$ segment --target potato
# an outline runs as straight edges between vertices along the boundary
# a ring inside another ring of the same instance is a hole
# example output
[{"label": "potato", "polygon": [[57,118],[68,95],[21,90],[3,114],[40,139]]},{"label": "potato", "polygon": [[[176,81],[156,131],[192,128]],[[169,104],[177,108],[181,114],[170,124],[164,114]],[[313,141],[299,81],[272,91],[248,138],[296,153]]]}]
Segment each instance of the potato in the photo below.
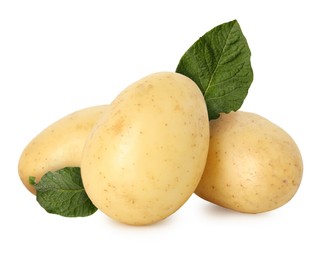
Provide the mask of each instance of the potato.
[{"label": "potato", "polygon": [[37,183],[43,175],[49,171],[54,171],[66,167],[79,167],[82,154],[82,150],[87,137],[93,126],[105,111],[107,109],[107,105],[103,105],[83,109],[70,114],[54,123],[44,130],[31,141],[22,152],[18,165],[18,170],[21,180],[28,190],[34,194],[36,193],[35,188],[29,182],[29,177],[34,175]]},{"label": "potato", "polygon": [[195,83],[185,76],[171,72],[159,72],[148,76],[134,83],[121,92],[111,104],[106,116],[106,120],[102,119],[94,128],[85,145],[81,164],[83,184],[87,194],[95,206],[111,218],[120,222],[132,225],[145,225],[154,223],[167,217],[180,208],[193,193],[199,182],[206,162],[209,142],[209,123],[206,105],[202,94]]},{"label": "potato", "polygon": [[262,117],[253,113],[243,112],[239,111],[221,115],[219,119],[210,121],[210,139],[209,152],[204,173],[195,193],[202,198],[218,205],[241,212],[250,213],[257,213],[269,211],[277,208],[285,204],[294,196],[298,189],[302,178],[303,166],[301,155],[299,150],[296,144],[290,136],[281,128]]}]

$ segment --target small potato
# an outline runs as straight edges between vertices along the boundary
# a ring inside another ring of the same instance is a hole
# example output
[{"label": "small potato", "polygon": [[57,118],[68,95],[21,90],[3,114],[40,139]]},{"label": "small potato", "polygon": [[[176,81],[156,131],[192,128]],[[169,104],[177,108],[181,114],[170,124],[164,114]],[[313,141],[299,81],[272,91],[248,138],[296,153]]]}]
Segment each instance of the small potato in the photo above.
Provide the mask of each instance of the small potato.
[{"label": "small potato", "polygon": [[75,112],[59,120],[51,125],[34,138],[26,147],[22,153],[18,165],[18,170],[21,180],[28,190],[34,194],[36,193],[35,189],[29,182],[29,177],[32,176],[36,178],[37,183],[43,175],[49,171],[54,171],[66,167],[80,167],[80,164],[83,147],[87,137],[93,126],[96,122],[107,109],[107,105],[103,105],[101,106],[90,107]]},{"label": "small potato", "polygon": [[294,196],[298,189],[302,178],[303,166],[301,155],[299,150],[296,144],[290,136],[282,129],[261,116],[251,113],[239,111],[221,115],[219,119],[210,122],[210,139],[209,152],[204,173],[195,193],[202,198],[218,205],[241,212],[250,213],[257,213],[269,211],[277,208],[285,204]]},{"label": "small potato", "polygon": [[148,76],[136,82],[121,92],[111,104],[106,116],[106,120],[102,119],[94,128],[87,141],[85,146],[81,165],[83,182],[86,192],[95,206],[107,215],[116,220],[131,225],[145,225],[154,223],[167,217],[180,208],[193,193],[199,182],[206,162],[209,142],[209,123],[206,105],[201,92],[194,82],[181,74],[169,72],[160,72]]}]

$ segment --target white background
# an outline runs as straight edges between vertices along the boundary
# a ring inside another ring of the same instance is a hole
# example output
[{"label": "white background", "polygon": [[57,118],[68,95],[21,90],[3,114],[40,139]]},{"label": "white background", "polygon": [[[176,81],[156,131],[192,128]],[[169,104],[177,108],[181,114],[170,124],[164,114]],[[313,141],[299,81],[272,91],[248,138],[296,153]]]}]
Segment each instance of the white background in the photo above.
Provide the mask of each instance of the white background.
[{"label": "white background", "polygon": [[[1,127],[0,160],[1,164],[0,213],[0,234],[1,240],[0,259],[68,259],[215,259],[322,259],[321,245],[322,221],[321,206],[322,191],[321,152],[321,94],[322,44],[321,33],[322,27],[320,1],[202,1],[177,1],[173,0],[151,1],[71,1],[67,0],[45,1],[5,1],[0,1],[0,109]],[[46,213],[22,184],[18,176],[17,165],[22,150],[32,138],[50,124],[65,115],[81,108],[111,102],[116,95],[128,85],[144,76],[157,71],[174,71],[181,56],[200,36],[215,26],[234,19],[238,20],[251,49],[254,80],[248,95],[241,109],[258,113],[284,128],[296,141],[302,153],[304,164],[304,177],[300,188],[295,196],[288,204],[272,212],[254,215],[236,213],[210,204],[193,195],[184,206],[166,220],[152,226],[136,227],[119,224],[99,212],[87,218],[66,218]]]}]

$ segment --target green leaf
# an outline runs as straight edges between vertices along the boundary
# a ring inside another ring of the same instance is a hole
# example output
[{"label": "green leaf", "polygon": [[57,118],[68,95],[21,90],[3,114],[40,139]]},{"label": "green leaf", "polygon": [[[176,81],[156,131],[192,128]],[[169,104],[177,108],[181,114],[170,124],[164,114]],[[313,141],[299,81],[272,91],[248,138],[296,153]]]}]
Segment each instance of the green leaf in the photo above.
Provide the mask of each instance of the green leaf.
[{"label": "green leaf", "polygon": [[217,26],[208,32],[192,45],[182,57],[177,67],[176,72],[183,74],[192,79],[198,85],[204,96],[207,106],[209,119],[214,119],[218,118],[220,113],[228,113],[232,111],[237,111],[241,106],[248,93],[248,90],[253,80],[253,73],[250,60],[251,53],[246,40],[237,21],[233,21]]},{"label": "green leaf", "polygon": [[81,217],[88,216],[96,212],[97,208],[92,203],[86,193],[83,185],[80,173],[80,167],[67,167],[57,171],[48,172],[43,176],[39,182],[35,184],[37,201],[47,212],[67,217]]},{"label": "green leaf", "polygon": [[36,178],[37,177],[31,176],[29,176],[29,184],[31,185],[35,185],[36,184],[36,180],[35,182]]}]

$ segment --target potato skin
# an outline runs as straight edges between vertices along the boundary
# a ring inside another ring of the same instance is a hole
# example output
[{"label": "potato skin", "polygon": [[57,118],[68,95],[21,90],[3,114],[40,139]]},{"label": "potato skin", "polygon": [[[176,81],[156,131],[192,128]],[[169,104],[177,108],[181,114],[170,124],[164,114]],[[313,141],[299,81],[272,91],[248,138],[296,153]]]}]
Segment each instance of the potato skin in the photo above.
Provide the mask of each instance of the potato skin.
[{"label": "potato skin", "polygon": [[108,216],[120,222],[132,225],[145,225],[154,223],[163,219],[170,215],[180,208],[193,193],[201,177],[205,165],[209,142],[209,121],[205,102],[201,92],[193,81],[183,75],[171,72],[160,72],[148,76],[136,82],[121,92],[111,104],[105,120],[101,120],[94,128],[85,145],[81,167],[84,186],[87,193],[94,205]]},{"label": "potato skin", "polygon": [[300,152],[294,140],[281,128],[264,118],[253,113],[239,111],[226,114],[222,114],[219,119],[210,121],[210,139],[209,152],[204,173],[195,193],[202,198],[218,205],[241,212],[250,213],[257,213],[269,211],[277,208],[288,202],[296,193],[300,185],[303,172],[303,164]]},{"label": "potato skin", "polygon": [[21,155],[18,164],[18,172],[21,180],[29,191],[34,194],[36,193],[35,189],[29,182],[29,177],[34,175],[37,183],[43,175],[49,171],[54,171],[66,167],[80,167],[80,163],[82,154],[83,147],[89,133],[96,122],[106,110],[109,105],[102,105],[100,106],[95,106],[83,109],[70,114],[62,118],[46,128],[40,133],[26,146]]}]

